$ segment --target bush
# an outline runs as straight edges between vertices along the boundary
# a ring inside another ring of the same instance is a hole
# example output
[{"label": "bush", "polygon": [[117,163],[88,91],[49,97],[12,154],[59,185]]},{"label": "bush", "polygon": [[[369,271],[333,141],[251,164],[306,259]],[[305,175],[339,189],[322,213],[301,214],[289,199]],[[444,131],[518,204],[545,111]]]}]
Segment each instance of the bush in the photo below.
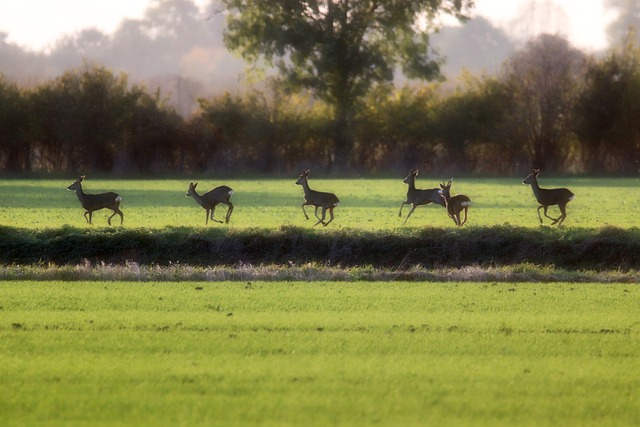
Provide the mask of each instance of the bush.
[{"label": "bush", "polygon": [[265,265],[292,265],[306,263],[329,266],[350,267],[366,266],[404,270],[419,266],[430,268],[477,266],[489,267],[531,264],[573,270],[624,270],[640,268],[640,229],[622,229],[611,227],[599,229],[561,229],[500,226],[457,229],[427,228],[417,231],[365,231],[349,229],[322,232],[294,227],[282,227],[276,230],[252,229],[239,231],[218,229],[168,228],[159,231],[142,229],[79,229],[71,227],[45,230],[31,230],[0,226],[0,263],[7,265],[48,263],[59,265],[90,263],[120,264],[134,262],[143,265],[237,266],[242,264]]}]

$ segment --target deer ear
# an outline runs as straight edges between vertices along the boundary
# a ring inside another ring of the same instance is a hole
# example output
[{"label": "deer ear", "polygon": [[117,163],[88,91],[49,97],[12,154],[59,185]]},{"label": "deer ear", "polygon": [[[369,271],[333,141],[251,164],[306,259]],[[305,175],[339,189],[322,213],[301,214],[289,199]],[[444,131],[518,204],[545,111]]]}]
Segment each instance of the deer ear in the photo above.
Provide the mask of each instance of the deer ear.
[{"label": "deer ear", "polygon": [[82,182],[85,178],[86,177],[85,175],[81,175],[78,180],[78,182]]},{"label": "deer ear", "polygon": [[305,177],[308,176],[309,176],[310,170],[307,169],[306,171],[305,169],[303,173]]}]

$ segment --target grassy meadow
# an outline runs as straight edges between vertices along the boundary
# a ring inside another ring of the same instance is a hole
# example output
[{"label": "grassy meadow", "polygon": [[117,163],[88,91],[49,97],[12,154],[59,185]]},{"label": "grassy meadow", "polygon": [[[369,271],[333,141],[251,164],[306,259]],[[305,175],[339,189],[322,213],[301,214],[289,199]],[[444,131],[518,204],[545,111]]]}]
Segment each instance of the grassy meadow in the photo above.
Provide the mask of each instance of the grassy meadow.
[{"label": "grassy meadow", "polygon": [[[386,270],[359,264],[349,269],[323,263],[268,265],[232,264],[220,266],[112,264],[86,261],[73,265],[30,263],[1,265],[0,302],[0,426],[137,425],[278,425],[471,425],[638,425],[640,372],[640,317],[636,314],[640,296],[636,269],[590,272],[556,269],[554,265],[466,266],[428,271],[418,265]],[[185,195],[190,180],[86,179],[86,193],[116,191],[123,197],[124,228],[106,229],[109,210],[93,213],[94,226],[86,225],[78,199],[65,189],[74,179],[0,179],[0,226],[5,226],[6,253],[28,247],[60,248],[66,253],[87,242],[93,247],[128,245],[127,238],[153,246],[172,235],[189,236],[214,235],[236,248],[244,237],[250,246],[265,236],[290,233],[294,248],[321,237],[357,241],[379,235],[410,239],[442,233],[446,241],[460,235],[504,233],[496,243],[482,236],[480,244],[498,244],[528,232],[561,247],[595,229],[594,252],[617,254],[620,249],[612,239],[619,235],[625,249],[637,247],[640,178],[539,178],[542,188],[567,187],[576,193],[561,231],[539,227],[535,198],[521,178],[461,178],[454,181],[452,194],[466,193],[472,200],[468,224],[459,232],[440,206],[419,207],[404,227],[409,205],[397,216],[408,189],[401,179],[309,179],[312,189],[334,192],[341,200],[334,222],[325,229],[296,231],[314,225],[301,214],[303,191],[291,179],[255,179],[199,180],[199,193],[223,184],[233,187],[235,208],[230,224],[209,223],[205,232],[205,211]],[[435,188],[439,180],[419,176],[417,188]],[[223,219],[227,208],[220,205],[215,217]],[[636,251],[623,251],[622,257],[637,257]],[[573,283],[572,279],[586,281],[627,283]]]},{"label": "grassy meadow", "polygon": [[[168,226],[205,227],[205,211],[191,198],[184,197],[190,180],[141,180],[95,179],[88,177],[83,188],[88,194],[114,190],[123,197],[121,208],[125,215],[124,227],[162,228]],[[0,179],[0,225],[30,228],[55,228],[67,225],[78,227],[86,226],[81,206],[74,193],[65,190],[74,180],[70,178],[66,180],[56,179]],[[202,193],[218,185],[227,184],[235,190],[232,199],[235,209],[229,225],[209,223],[209,227],[253,228],[276,228],[282,226],[312,226],[315,220],[306,221],[301,211],[303,196],[302,188],[295,185],[296,176],[289,179],[253,179],[199,180],[198,192]],[[567,207],[568,216],[563,225],[570,227],[592,228],[610,225],[625,228],[639,226],[637,213],[640,209],[640,178],[547,178],[541,175],[540,184],[543,188],[569,187],[577,196]],[[401,179],[315,179],[311,176],[310,184],[314,190],[335,192],[342,203],[335,210],[336,218],[329,228],[356,228],[378,230],[391,230],[401,227],[410,207],[403,208],[403,218],[398,217],[401,204],[405,199],[407,188]],[[523,177],[511,178],[460,178],[453,181],[452,194],[467,194],[472,200],[468,223],[469,227],[501,225],[539,227],[536,211],[538,205],[529,186],[521,183]],[[426,226],[453,227],[453,222],[438,205],[418,207],[404,227],[419,228]],[[110,210],[94,212],[94,227],[106,227]],[[434,188],[440,181],[424,176],[418,176],[417,188]],[[223,219],[227,207],[219,204],[215,218]],[[550,207],[550,216],[559,217],[558,207]],[[313,218],[312,209],[308,207],[307,212]]]},{"label": "grassy meadow", "polygon": [[636,425],[640,418],[639,395],[640,293],[636,284],[596,284],[356,282],[226,282],[222,283],[42,282],[0,282],[0,377],[0,424],[4,426],[45,425],[306,425],[494,425]]}]

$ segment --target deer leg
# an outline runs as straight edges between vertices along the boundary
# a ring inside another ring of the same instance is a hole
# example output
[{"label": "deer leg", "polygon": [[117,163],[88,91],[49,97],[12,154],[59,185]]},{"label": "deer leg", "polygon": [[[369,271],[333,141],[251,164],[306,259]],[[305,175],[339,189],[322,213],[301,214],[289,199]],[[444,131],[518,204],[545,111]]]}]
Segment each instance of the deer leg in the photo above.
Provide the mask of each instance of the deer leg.
[{"label": "deer leg", "polygon": [[547,210],[548,206],[545,206],[544,209],[544,215],[548,218],[552,220],[552,224],[550,225],[554,225],[560,218],[554,218],[550,216],[547,214]]},{"label": "deer leg", "polygon": [[409,203],[405,201],[405,202],[402,203],[400,209],[399,213],[399,217],[401,217],[403,208],[406,204],[410,204]]},{"label": "deer leg", "polygon": [[538,215],[540,223],[542,224],[543,222],[542,218],[540,214],[540,209],[544,208],[545,212],[545,216],[546,214],[547,207],[542,205],[540,205],[537,210]]},{"label": "deer leg", "polygon": [[230,218],[231,214],[233,211],[234,207],[232,203],[231,202],[227,202],[229,203],[226,203],[228,207],[228,209],[225,220],[226,223],[229,223]]},{"label": "deer leg", "polygon": [[466,206],[464,209],[464,220],[458,225],[462,226],[465,222],[466,224],[467,218],[467,213],[468,209]]},{"label": "deer leg", "polygon": [[329,209],[330,219],[325,223],[322,225],[326,226],[333,221],[334,217],[333,211],[334,207],[330,207]]},{"label": "deer leg", "polygon": [[409,218],[412,214],[416,208],[417,206],[412,204],[412,207],[403,224],[404,225],[405,225]]},{"label": "deer leg", "polygon": [[208,222],[210,213],[210,209],[206,208],[205,207],[206,215],[206,223],[204,224],[208,225]]},{"label": "deer leg", "polygon": [[318,208],[319,210],[320,206],[315,206],[315,215],[317,219],[322,220],[324,219],[324,214],[322,218],[318,215]]},{"label": "deer leg", "polygon": [[562,224],[562,223],[566,217],[566,205],[558,205],[561,212],[561,216],[554,222],[554,225],[557,221],[558,225]]},{"label": "deer leg", "polygon": [[306,213],[305,209],[305,205],[308,205],[305,203],[303,204],[302,205],[302,209],[306,219],[308,220],[309,218],[307,214]]},{"label": "deer leg", "polygon": [[108,224],[111,225],[111,220],[116,214],[120,215],[121,219],[121,226],[123,222],[123,214],[117,207],[114,209],[110,209],[114,212],[113,213],[108,219]]},{"label": "deer leg", "polygon": [[211,209],[211,220],[218,223],[223,223],[223,221],[217,220],[214,218],[215,206],[215,204]]},{"label": "deer leg", "polygon": [[314,224],[314,227],[319,224],[322,223],[323,225],[327,225],[324,222],[325,217],[326,213],[326,209],[324,206],[322,209],[322,218],[319,218],[318,216],[319,221]]},{"label": "deer leg", "polygon": [[87,223],[92,224],[92,211],[85,211],[84,214],[85,219]]}]

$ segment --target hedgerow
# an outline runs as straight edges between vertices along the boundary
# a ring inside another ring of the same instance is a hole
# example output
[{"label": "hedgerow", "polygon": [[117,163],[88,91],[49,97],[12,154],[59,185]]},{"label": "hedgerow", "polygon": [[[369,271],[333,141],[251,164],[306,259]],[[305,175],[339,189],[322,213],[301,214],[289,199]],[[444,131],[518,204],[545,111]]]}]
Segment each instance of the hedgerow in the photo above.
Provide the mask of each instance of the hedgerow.
[{"label": "hedgerow", "polygon": [[283,227],[276,229],[211,229],[176,227],[161,229],[80,228],[66,227],[55,229],[34,230],[3,226],[0,230],[0,263],[4,265],[51,264],[57,265],[96,264],[120,264],[131,262],[141,265],[165,266],[179,264],[203,267],[209,266],[264,265],[298,265],[306,263],[323,266],[346,268],[368,266],[374,268],[404,270],[419,266],[426,268],[459,268],[467,266],[496,267],[523,264],[549,266],[569,270],[632,270],[640,268],[640,228],[626,229],[607,227],[597,229],[495,226],[491,227],[402,229],[389,231],[365,231],[357,229],[330,230]]}]

